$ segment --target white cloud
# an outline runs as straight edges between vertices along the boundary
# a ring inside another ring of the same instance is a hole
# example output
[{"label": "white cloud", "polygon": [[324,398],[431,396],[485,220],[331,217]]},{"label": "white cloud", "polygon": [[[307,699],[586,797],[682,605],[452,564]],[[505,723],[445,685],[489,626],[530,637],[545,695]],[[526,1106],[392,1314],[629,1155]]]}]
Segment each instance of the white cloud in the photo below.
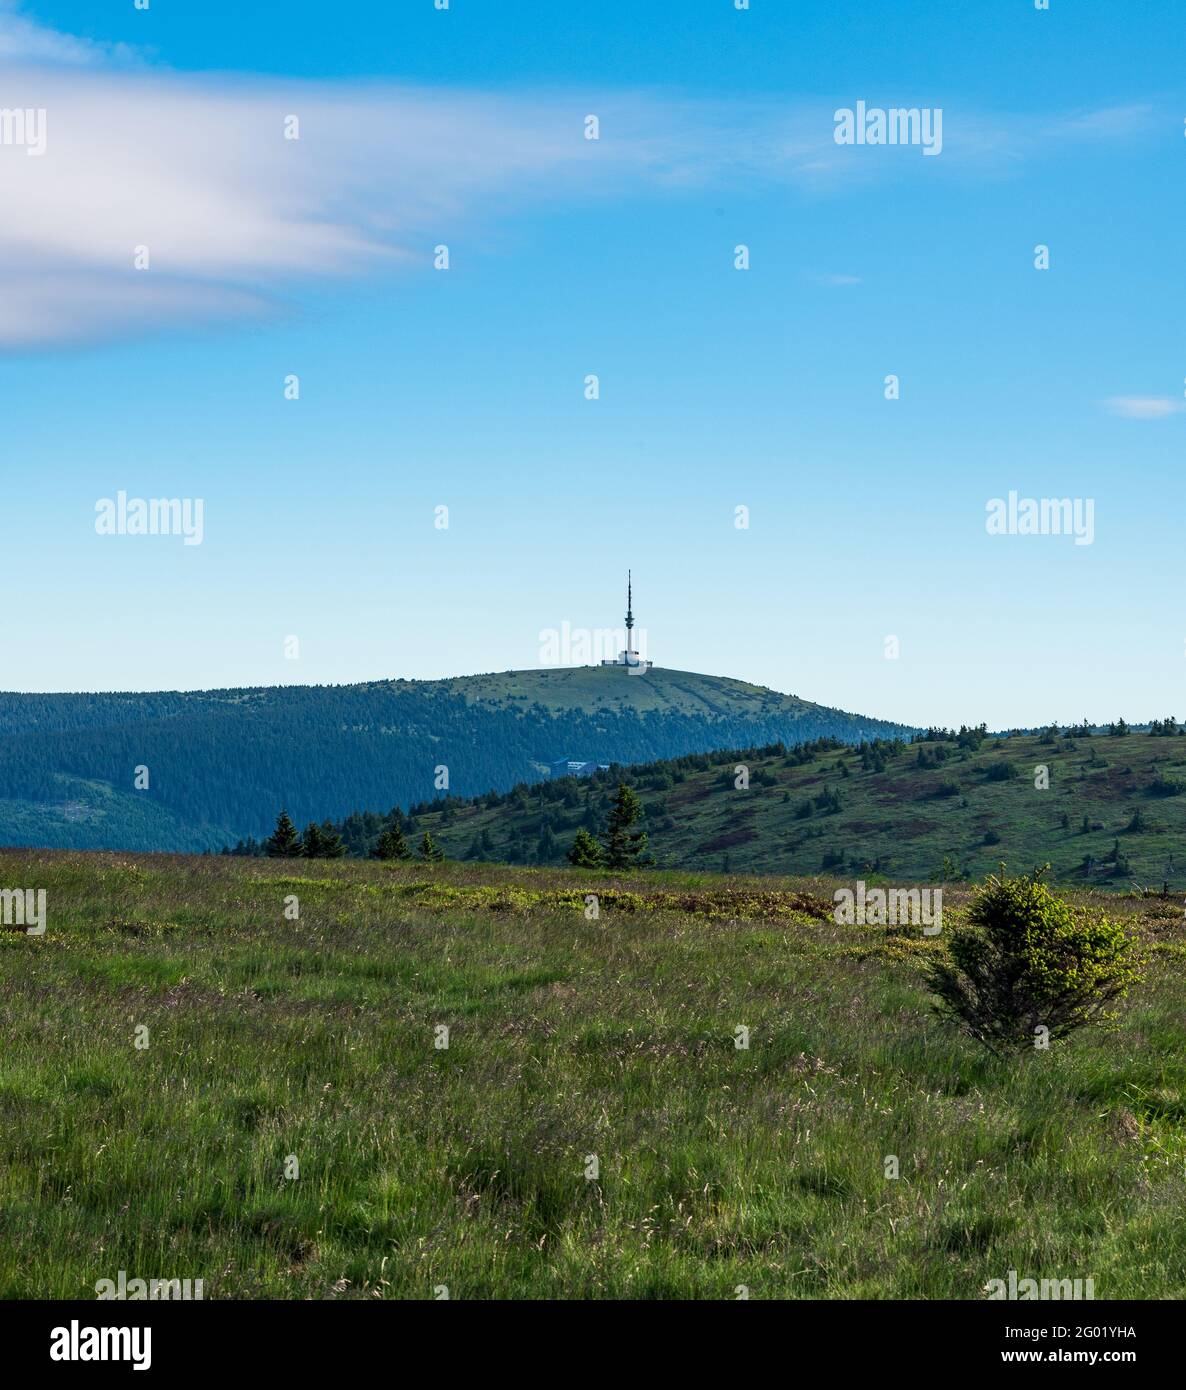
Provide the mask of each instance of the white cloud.
[{"label": "white cloud", "polygon": [[[412,88],[378,83],[323,83],[184,75],[127,64],[129,53],[38,27],[0,0],[0,108],[45,110],[46,149],[38,158],[16,145],[0,145],[0,350],[144,331],[159,325],[262,313],[305,281],[429,263],[434,244],[468,234],[475,218],[564,197],[600,197],[645,185],[673,192],[710,183],[789,182],[819,194],[873,178],[909,176],[920,160],[853,160],[833,142],[832,104],[761,101],[698,103],[650,95],[492,94]],[[944,161],[998,156],[1011,122],[977,122],[945,123]],[[1059,139],[1104,138],[1081,115]],[[582,121],[593,110],[601,119],[601,140],[585,141]],[[133,270],[134,249],[149,247],[151,270]],[[284,139],[284,118],[299,116],[300,140]],[[857,277],[837,275],[828,284],[853,284]]]},{"label": "white cloud", "polygon": [[[0,347],[80,337],[189,316],[191,304],[235,312],[246,303],[260,303],[304,277],[357,275],[414,259],[427,265],[436,241],[449,240],[476,206],[501,207],[508,197],[543,198],[560,190],[591,192],[647,170],[658,179],[675,178],[682,155],[665,137],[594,142],[583,139],[583,110],[572,103],[373,87],[350,91],[330,86],[253,81],[235,82],[44,68],[0,71],[3,106],[45,110],[45,154],[34,158],[18,145],[0,145]],[[133,269],[135,247],[149,248],[150,270]],[[299,117],[300,140],[284,139],[285,117]],[[602,120],[626,120],[631,113],[606,104]]]},{"label": "white cloud", "polygon": [[1114,397],[1107,400],[1106,405],[1115,414],[1126,419],[1149,420],[1160,420],[1186,409],[1186,402],[1168,397]]}]

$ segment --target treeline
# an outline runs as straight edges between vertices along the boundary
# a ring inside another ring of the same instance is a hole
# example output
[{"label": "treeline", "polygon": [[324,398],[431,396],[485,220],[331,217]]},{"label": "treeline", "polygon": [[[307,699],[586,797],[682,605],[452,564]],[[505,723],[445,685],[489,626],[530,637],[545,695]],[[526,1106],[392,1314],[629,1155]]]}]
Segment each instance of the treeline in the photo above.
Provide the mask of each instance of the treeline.
[{"label": "treeline", "polygon": [[977,751],[988,736],[986,724],[971,727],[963,725],[956,731],[940,727],[931,727],[912,736],[911,741],[918,743],[954,743],[958,747]]},{"label": "treeline", "polygon": [[1181,725],[1172,715],[1160,720],[1154,720],[1146,724],[1129,724],[1122,717],[1105,725],[1094,725],[1085,719],[1080,724],[1060,726],[1056,723],[1044,726],[1012,728],[1001,732],[998,737],[1019,736],[1042,736],[1043,741],[1049,743],[1059,739],[1070,740],[1100,736],[1122,736],[1132,733],[1145,733],[1155,736],[1175,737],[1186,734],[1186,725]]},{"label": "treeline", "polygon": [[[312,822],[300,833],[285,808],[277,816],[273,834],[260,843],[253,840],[241,841],[232,849],[224,849],[221,853],[229,855],[281,858],[336,859],[347,855],[347,847],[339,832],[327,821],[320,824]],[[412,858],[412,853],[398,825],[386,827],[379,835],[371,853],[374,858],[395,860]],[[419,858],[427,862],[438,862],[445,856],[426,831],[419,846]]]},{"label": "treeline", "polygon": [[[309,834],[298,835],[298,847],[291,853],[286,849],[282,857],[318,857],[399,858],[412,857],[411,849],[405,854],[396,847],[417,843],[419,857],[430,861],[443,857],[427,831],[420,828],[416,819],[429,810],[440,812],[449,806],[457,807],[468,804],[459,798],[449,797],[433,802],[419,804],[407,813],[395,806],[388,813],[356,812],[339,821],[327,820],[309,827],[319,833],[312,838],[317,851],[310,853],[304,846]],[[223,855],[254,857],[278,857],[277,843],[292,844],[286,833],[279,843],[275,838],[283,817],[292,823],[287,811],[282,811],[277,818],[277,831],[265,839],[246,837],[220,851]],[[341,845],[341,849],[327,855],[320,847],[320,843]],[[427,836],[432,852],[426,852],[424,841]]]},{"label": "treeline", "polygon": [[[565,856],[575,832],[583,829],[594,840],[603,835],[624,783],[632,792],[659,794],[638,803],[640,812],[658,830],[673,826],[663,794],[681,784],[691,775],[722,767],[731,780],[734,766],[779,758],[789,767],[805,766],[824,754],[853,750],[865,770],[881,771],[906,745],[902,739],[877,739],[853,745],[828,736],[790,747],[782,742],[697,753],[631,767],[615,765],[587,776],[518,783],[504,793],[493,789],[473,799],[448,794],[412,804],[406,811],[396,805],[386,812],[356,811],[339,820],[324,820],[322,829],[340,839],[347,855],[357,858],[387,857],[379,853],[380,839],[393,832],[409,844],[419,842],[426,832],[422,818],[432,814],[439,829],[450,827],[470,808],[505,811],[500,821],[507,831],[496,840],[487,826],[475,831],[463,858],[527,864],[556,862]],[[247,836],[223,854],[264,856],[267,842]]]},{"label": "treeline", "polygon": [[[419,803],[432,794],[440,766],[447,766],[450,790],[459,798],[520,787],[541,764],[571,751],[621,765],[676,758],[712,748],[778,739],[790,743],[829,737],[852,743],[896,726],[807,706],[801,713],[711,717],[665,712],[550,710],[541,705],[483,706],[432,685],[386,682],[346,687],[283,687],[180,694],[2,696],[0,707],[0,781],[8,798],[51,803],[59,794],[55,773],[93,780],[132,793],[138,767],[147,769],[148,787],[135,792],[174,811],[190,825],[232,826],[248,840],[268,835],[276,807],[284,803],[298,823],[350,815],[352,807]],[[354,836],[359,844],[373,825]]]},{"label": "treeline", "polygon": [[[591,833],[586,827],[579,827],[566,857],[574,866],[619,869],[648,864],[648,835],[641,827],[644,811],[638,795],[625,781],[620,781],[599,836]],[[232,849],[223,849],[223,855],[282,858],[333,859],[344,857],[349,850],[341,832],[331,822],[311,823],[300,834],[287,811],[282,809],[276,819],[273,834],[263,841],[241,841]],[[403,827],[412,823],[393,811],[383,824],[369,849],[369,858],[388,861],[407,860],[414,856]],[[420,840],[416,857],[427,863],[440,862],[446,857],[427,829]]]}]

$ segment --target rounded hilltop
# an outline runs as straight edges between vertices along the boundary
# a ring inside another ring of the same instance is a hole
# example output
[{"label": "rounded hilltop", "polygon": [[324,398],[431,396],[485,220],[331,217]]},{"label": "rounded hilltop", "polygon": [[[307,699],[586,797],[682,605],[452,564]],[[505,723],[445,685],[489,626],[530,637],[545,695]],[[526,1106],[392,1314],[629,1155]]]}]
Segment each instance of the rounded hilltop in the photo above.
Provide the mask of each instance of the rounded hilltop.
[{"label": "rounded hilltop", "polygon": [[570,710],[625,709],[724,717],[784,714],[791,716],[824,708],[809,701],[737,679],[651,666],[645,671],[616,664],[521,670],[461,677],[421,684],[439,686],[443,692],[462,696],[468,703],[496,706],[512,704]]}]

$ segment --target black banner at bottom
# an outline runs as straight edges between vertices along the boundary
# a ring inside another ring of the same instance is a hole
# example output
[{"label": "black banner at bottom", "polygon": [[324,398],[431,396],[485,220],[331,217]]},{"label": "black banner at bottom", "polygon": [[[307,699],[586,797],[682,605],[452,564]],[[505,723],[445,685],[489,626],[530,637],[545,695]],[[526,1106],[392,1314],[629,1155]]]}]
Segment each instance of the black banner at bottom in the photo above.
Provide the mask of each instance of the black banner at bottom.
[{"label": "black banner at bottom", "polygon": [[[767,1348],[789,1366],[806,1360],[838,1370],[982,1369],[1051,1364],[1107,1370],[1167,1360],[1180,1341],[1180,1315],[1176,1303],[1077,1301],[893,1302],[767,1302],[765,1308],[671,1303],[514,1304],[455,1301],[457,1306],[340,1301],[334,1303],[110,1301],[0,1304],[0,1328],[7,1376],[72,1370],[84,1376],[137,1373],[166,1377],[249,1371],[307,1376],[406,1353],[411,1348],[442,1355],[454,1373],[469,1347],[477,1369],[505,1362],[508,1333],[528,1355],[559,1330],[606,1336],[606,1322],[632,1332],[630,1361],[637,1372],[639,1348],[650,1344],[667,1366],[681,1354],[702,1357],[707,1333],[714,1351],[750,1359]],[[497,1341],[458,1341],[459,1332],[479,1333],[488,1328]],[[683,1330],[684,1309],[696,1319]],[[520,1310],[530,1320],[515,1331]]]}]

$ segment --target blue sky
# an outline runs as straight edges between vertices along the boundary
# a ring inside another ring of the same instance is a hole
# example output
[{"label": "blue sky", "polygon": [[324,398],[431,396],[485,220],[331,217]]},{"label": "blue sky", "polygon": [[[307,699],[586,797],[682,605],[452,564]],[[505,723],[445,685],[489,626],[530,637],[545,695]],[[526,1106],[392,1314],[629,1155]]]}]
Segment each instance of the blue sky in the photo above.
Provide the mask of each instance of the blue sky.
[{"label": "blue sky", "polygon": [[[542,629],[619,626],[627,565],[649,656],[660,665],[737,676],[845,708],[912,722],[1015,724],[1183,713],[1186,631],[1179,586],[1185,366],[1182,259],[1186,16],[1166,3],[853,3],[560,4],[524,0],[277,5],[39,3],[0,6],[0,105],[47,111],[45,156],[0,147],[0,190],[13,213],[0,231],[0,455],[6,487],[5,612],[9,689],[150,689],[450,675],[538,665]],[[833,111],[857,104],[943,109],[943,151],[835,145]],[[203,499],[204,540],[95,534],[95,502],[117,493]],[[986,534],[986,502],[1009,493],[1094,500],[1095,540]],[[149,271],[129,268],[139,243],[151,247]],[[285,115],[300,116],[300,141],[281,138]],[[433,270],[433,247],[450,246],[450,270]],[[300,374],[300,400],[283,399],[286,374]],[[601,116],[601,140],[583,139],[587,114]],[[1036,244],[1050,246],[1050,270],[1033,269]],[[601,399],[584,399],[586,374],[600,376]],[[734,246],[745,243],[752,268],[734,270]]]}]

